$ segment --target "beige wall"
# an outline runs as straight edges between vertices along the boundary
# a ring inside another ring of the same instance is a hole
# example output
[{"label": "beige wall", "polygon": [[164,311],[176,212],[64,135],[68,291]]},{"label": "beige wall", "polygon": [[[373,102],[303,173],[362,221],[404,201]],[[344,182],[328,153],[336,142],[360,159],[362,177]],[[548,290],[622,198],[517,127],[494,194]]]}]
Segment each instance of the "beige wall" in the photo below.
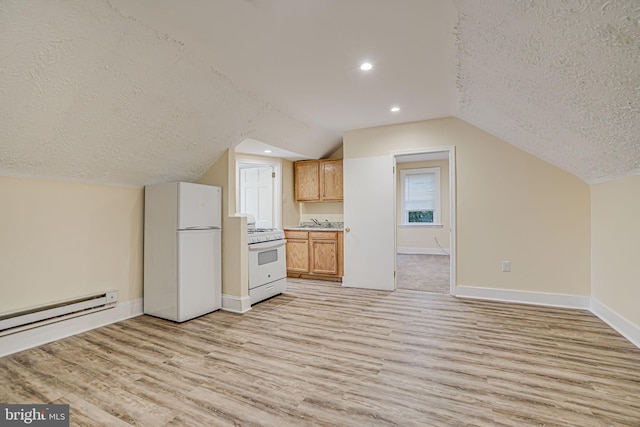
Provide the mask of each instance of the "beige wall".
[{"label": "beige wall", "polygon": [[294,226],[300,224],[300,210],[299,206],[300,204],[295,201],[294,178],[294,169],[293,162],[288,160],[282,159],[282,192],[283,196],[282,209],[282,223],[283,227],[290,226]]},{"label": "beige wall", "polygon": [[343,202],[308,202],[306,203],[300,203],[300,221],[305,222],[311,222],[311,217],[322,222],[326,220],[333,222],[343,222],[344,214]]},{"label": "beige wall", "polygon": [[333,159],[338,159],[343,158],[343,146],[341,145],[336,151],[331,154],[328,158]]},{"label": "beige wall", "polygon": [[119,303],[142,297],[143,201],[143,189],[137,189],[56,181],[0,177],[0,287],[2,295],[0,299],[0,312],[12,311],[116,288],[119,293]]},{"label": "beige wall", "polygon": [[[574,176],[547,163],[459,119],[447,118],[434,120],[349,131],[344,134],[344,159],[386,155],[395,151],[454,146],[456,150],[457,192],[457,285],[586,296],[590,294],[590,195],[588,185]],[[511,273],[501,273],[502,260],[511,261]]]},{"label": "beige wall", "polygon": [[592,220],[591,224],[592,248],[592,297],[640,329],[640,310],[638,306],[640,297],[640,176],[633,176],[591,186],[591,196]]},{"label": "beige wall", "polygon": [[[396,216],[398,224],[397,229],[396,240],[397,248],[425,249],[432,250],[438,253],[445,254],[439,249],[438,242],[443,249],[448,250],[450,245],[450,209],[449,204],[450,200],[449,189],[449,173],[448,160],[435,160],[433,161],[397,163],[396,168]],[[401,180],[401,171],[406,169],[440,167],[441,218],[442,227],[418,226],[401,226],[402,201]]]}]

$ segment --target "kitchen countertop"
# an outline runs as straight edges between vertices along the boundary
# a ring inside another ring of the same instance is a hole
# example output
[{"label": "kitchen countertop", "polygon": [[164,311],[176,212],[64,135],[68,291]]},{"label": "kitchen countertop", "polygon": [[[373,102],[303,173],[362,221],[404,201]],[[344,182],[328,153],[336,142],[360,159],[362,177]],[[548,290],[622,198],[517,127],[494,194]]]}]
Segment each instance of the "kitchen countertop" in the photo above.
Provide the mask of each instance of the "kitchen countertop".
[{"label": "kitchen countertop", "polygon": [[292,227],[283,227],[283,228],[286,232],[287,230],[296,231],[337,231],[341,232],[344,231],[344,227],[337,227],[315,226],[294,226]]}]

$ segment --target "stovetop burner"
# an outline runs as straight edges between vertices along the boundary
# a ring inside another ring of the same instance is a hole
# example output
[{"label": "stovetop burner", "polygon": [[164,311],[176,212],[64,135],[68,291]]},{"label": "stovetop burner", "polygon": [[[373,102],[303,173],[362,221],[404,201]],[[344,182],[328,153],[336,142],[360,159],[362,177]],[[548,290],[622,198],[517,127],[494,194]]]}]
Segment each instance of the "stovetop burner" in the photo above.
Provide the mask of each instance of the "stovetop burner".
[{"label": "stovetop burner", "polygon": [[251,244],[280,240],[284,240],[284,231],[277,228],[256,228],[255,225],[256,221],[254,215],[247,215],[247,224],[248,242],[251,246]]}]

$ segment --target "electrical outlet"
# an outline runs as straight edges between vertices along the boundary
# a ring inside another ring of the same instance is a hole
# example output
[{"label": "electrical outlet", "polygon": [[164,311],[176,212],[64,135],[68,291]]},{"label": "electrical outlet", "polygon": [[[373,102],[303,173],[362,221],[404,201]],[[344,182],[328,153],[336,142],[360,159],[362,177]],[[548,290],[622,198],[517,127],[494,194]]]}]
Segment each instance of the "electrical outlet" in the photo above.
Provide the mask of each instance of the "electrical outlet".
[{"label": "electrical outlet", "polygon": [[502,272],[510,272],[510,261],[502,261]]}]

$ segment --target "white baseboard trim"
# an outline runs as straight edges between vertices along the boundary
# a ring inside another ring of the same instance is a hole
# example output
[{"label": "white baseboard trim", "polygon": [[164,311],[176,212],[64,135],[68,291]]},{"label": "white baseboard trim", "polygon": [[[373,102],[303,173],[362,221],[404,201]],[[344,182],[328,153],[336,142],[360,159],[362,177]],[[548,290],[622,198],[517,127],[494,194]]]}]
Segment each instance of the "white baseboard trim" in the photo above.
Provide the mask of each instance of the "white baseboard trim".
[{"label": "white baseboard trim", "polygon": [[590,307],[591,312],[602,320],[637,347],[640,348],[640,328],[622,317],[596,299],[592,297]]},{"label": "white baseboard trim", "polygon": [[[401,247],[397,247],[397,254],[415,254],[438,255],[448,255],[439,248],[423,248]],[[450,252],[449,249],[444,249],[448,252]]]},{"label": "white baseboard trim", "polygon": [[455,297],[478,299],[507,302],[546,306],[590,310],[590,298],[586,296],[546,293],[488,288],[461,286],[456,286]]},{"label": "white baseboard trim", "polygon": [[114,308],[103,310],[57,322],[37,327],[12,334],[0,337],[0,357],[38,346],[77,334],[93,329],[130,318],[138,316],[143,314],[143,299],[139,298],[134,300],[118,303]]},{"label": "white baseboard trim", "polygon": [[[578,309],[585,309],[589,310],[637,347],[640,348],[640,328],[628,321],[594,298],[573,295],[557,294],[462,286],[457,286],[455,297],[518,303]],[[2,357],[103,326],[143,314],[143,298],[119,303],[113,308],[85,315],[0,337],[0,357]],[[227,295],[222,295],[223,310],[238,313],[244,313],[251,310],[250,298]]]},{"label": "white baseboard trim", "polygon": [[241,314],[251,310],[251,302],[249,296],[244,297],[240,297],[236,296],[223,294],[222,297],[222,310]]},{"label": "white baseboard trim", "polygon": [[575,309],[585,309],[590,311],[594,314],[638,348],[640,348],[640,328],[627,320],[594,298],[590,297],[561,294],[556,294],[509,290],[490,288],[486,288],[462,286],[457,286],[455,297],[518,303]]}]

